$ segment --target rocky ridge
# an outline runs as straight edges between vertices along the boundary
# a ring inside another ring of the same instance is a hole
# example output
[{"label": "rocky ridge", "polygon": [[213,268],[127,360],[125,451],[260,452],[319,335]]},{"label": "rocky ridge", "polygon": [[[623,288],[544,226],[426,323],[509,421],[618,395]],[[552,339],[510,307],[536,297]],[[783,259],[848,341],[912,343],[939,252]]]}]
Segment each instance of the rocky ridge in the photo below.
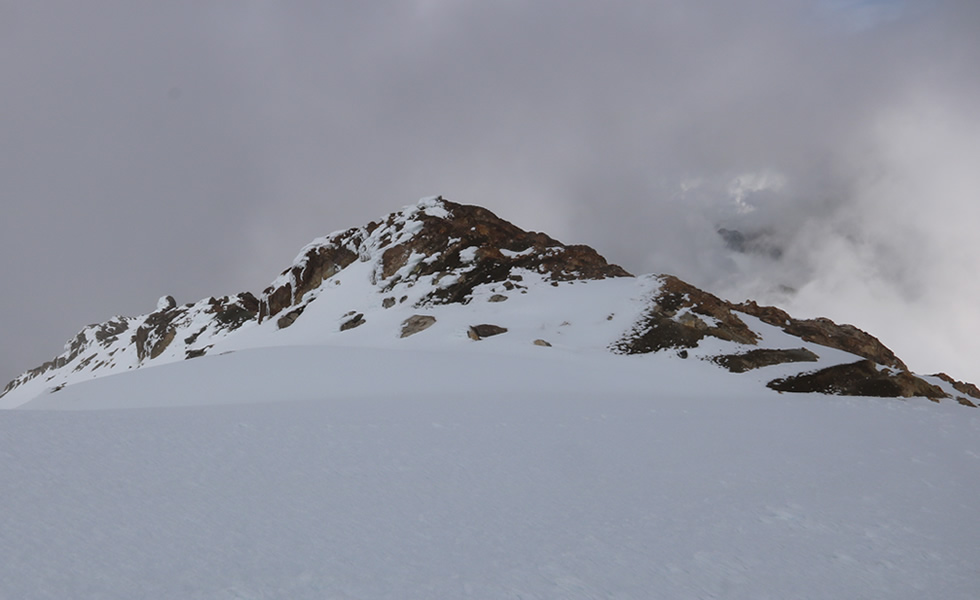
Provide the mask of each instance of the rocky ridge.
[{"label": "rocky ridge", "polygon": [[[276,331],[301,326],[308,308],[331,303],[343,278],[365,289],[360,305],[344,307],[333,332],[342,335],[374,325],[382,314],[400,313],[392,339],[430,335],[443,307],[469,305],[477,297],[496,307],[515,295],[542,295],[543,290],[612,279],[633,281],[633,313],[624,317],[610,314],[604,326],[613,334],[600,350],[629,355],[655,354],[710,362],[733,372],[733,377],[762,375],[761,381],[775,391],[901,397],[954,398],[966,407],[975,405],[968,397],[980,400],[980,389],[944,375],[918,376],[876,338],[858,328],[824,319],[799,320],[774,307],[731,303],[670,275],[635,277],[586,246],[564,244],[543,233],[526,232],[484,208],[453,203],[440,197],[425,199],[379,221],[319,238],[305,247],[290,266],[257,296],[247,292],[180,306],[172,297],[162,297],[155,311],[139,317],[117,317],[101,324],[88,326],[66,344],[63,354],[11,381],[1,394],[38,394],[73,383],[126,370],[203,356],[216,347],[252,328]],[[462,333],[474,341],[520,335],[506,323],[474,321]],[[526,343],[551,348],[549,340],[529,336]]]}]

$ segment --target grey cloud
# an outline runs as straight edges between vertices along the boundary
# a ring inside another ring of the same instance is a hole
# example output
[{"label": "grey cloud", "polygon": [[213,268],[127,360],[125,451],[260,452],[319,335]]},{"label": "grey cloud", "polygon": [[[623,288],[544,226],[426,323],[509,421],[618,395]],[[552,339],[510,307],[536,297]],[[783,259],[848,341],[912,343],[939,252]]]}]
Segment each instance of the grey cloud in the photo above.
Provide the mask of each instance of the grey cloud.
[{"label": "grey cloud", "polygon": [[[965,135],[975,123],[978,9],[971,2],[889,3],[885,12],[867,13],[867,3],[777,1],[633,3],[553,2],[419,2],[171,3],[0,4],[0,71],[6,83],[0,125],[1,192],[7,217],[0,226],[0,268],[13,293],[5,303],[0,371],[10,376],[55,354],[61,341],[85,323],[153,308],[156,297],[172,292],[181,301],[263,287],[310,238],[375,218],[423,195],[441,193],[455,200],[483,204],[521,225],[594,247],[634,272],[671,272],[727,295],[749,293],[854,322],[916,351],[902,331],[876,314],[922,323],[916,334],[950,344],[936,359],[966,372],[980,355],[969,336],[940,327],[927,316],[946,310],[964,322],[972,308],[967,274],[978,271],[972,238],[947,240],[947,221],[971,218],[965,198],[973,182],[962,158],[977,152]],[[770,231],[785,251],[780,259],[732,254],[717,233],[719,227]],[[744,190],[742,211],[733,200],[732,181],[764,172],[784,178],[781,186]],[[944,199],[909,196],[888,205],[903,172],[921,189],[944,189]],[[917,138],[935,152],[897,156],[890,149],[915,147]],[[930,361],[911,357],[913,368],[933,368]],[[882,294],[889,294],[889,310],[878,310]],[[949,294],[931,294],[941,279]],[[908,238],[920,239],[927,251],[917,251]],[[934,180],[939,172],[955,189]],[[780,284],[800,290],[789,297]]]}]

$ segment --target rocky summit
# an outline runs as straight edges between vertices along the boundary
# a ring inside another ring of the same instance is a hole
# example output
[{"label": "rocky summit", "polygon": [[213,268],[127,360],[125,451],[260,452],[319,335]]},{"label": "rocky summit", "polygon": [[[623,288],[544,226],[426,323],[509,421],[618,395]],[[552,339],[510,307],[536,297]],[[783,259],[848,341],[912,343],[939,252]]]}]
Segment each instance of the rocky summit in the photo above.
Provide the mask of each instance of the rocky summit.
[{"label": "rocky summit", "polygon": [[633,276],[588,246],[565,244],[545,234],[525,231],[482,207],[459,204],[433,196],[369,224],[315,239],[261,294],[243,293],[179,305],[173,297],[162,297],[154,311],[138,317],[119,317],[83,329],[66,344],[64,353],[16,378],[0,393],[0,406],[13,407],[76,383],[139,368],[256,347],[293,344],[378,345],[394,348],[466,343],[491,346],[503,353],[514,344],[535,346],[541,352],[596,352],[643,356],[643,360],[694,360],[731,372],[731,377],[755,377],[768,393],[801,392],[843,395],[951,399],[971,407],[980,399],[978,387],[944,375],[917,375],[874,336],[850,325],[839,325],[828,319],[796,319],[780,309],[751,302],[731,303],[670,275]]}]

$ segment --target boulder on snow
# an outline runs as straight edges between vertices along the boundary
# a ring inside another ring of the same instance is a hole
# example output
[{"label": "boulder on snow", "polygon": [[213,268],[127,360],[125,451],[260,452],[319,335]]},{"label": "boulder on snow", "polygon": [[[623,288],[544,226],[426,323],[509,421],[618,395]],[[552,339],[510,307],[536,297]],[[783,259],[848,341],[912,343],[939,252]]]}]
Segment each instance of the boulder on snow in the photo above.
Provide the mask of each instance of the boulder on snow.
[{"label": "boulder on snow", "polygon": [[871,396],[878,397],[924,397],[934,399],[948,397],[941,389],[923,380],[904,370],[897,371],[878,365],[870,360],[866,359],[857,362],[832,366],[814,372],[773,380],[768,383],[767,387],[782,392],[813,392],[837,395]]},{"label": "boulder on snow", "polygon": [[534,345],[545,347],[549,347],[553,346],[550,343],[543,339],[535,339],[533,342]]},{"label": "boulder on snow", "polygon": [[479,325],[470,326],[468,330],[468,336],[474,340],[478,340],[508,332],[506,328],[491,324],[481,324]]},{"label": "boulder on snow", "polygon": [[428,328],[436,322],[436,318],[429,315],[412,315],[402,323],[400,337],[405,338],[415,334]]},{"label": "boulder on snow", "polygon": [[954,379],[946,373],[941,372],[934,375],[936,377],[952,385],[953,388],[962,393],[973,398],[980,399],[980,390],[976,385],[969,383],[959,381]]},{"label": "boulder on snow", "polygon": [[283,329],[292,325],[305,310],[305,305],[304,305],[286,313],[277,319],[277,325],[278,329]]},{"label": "boulder on snow", "polygon": [[709,336],[741,344],[755,345],[759,337],[734,313],[732,304],[672,276],[660,276],[661,288],[651,300],[646,311],[626,334],[611,347],[613,351],[622,354],[644,354],[668,348],[694,348],[705,337]]},{"label": "boulder on snow", "polygon": [[137,329],[133,337],[133,342],[136,348],[138,361],[143,362],[144,360],[157,358],[169,346],[176,336],[176,329],[173,325],[174,321],[182,315],[182,311],[177,311],[173,305],[149,314]]},{"label": "boulder on snow", "polygon": [[358,313],[343,323],[339,327],[340,331],[346,331],[358,327],[366,322],[363,313]]},{"label": "boulder on snow", "polygon": [[816,362],[819,358],[816,354],[805,348],[796,349],[755,349],[744,353],[714,356],[709,359],[732,372],[740,373],[767,366],[793,362]]},{"label": "boulder on snow", "polygon": [[[512,275],[514,270],[523,269],[536,272],[554,281],[567,281],[581,279],[603,279],[609,277],[629,277],[629,273],[617,265],[610,264],[592,248],[582,245],[566,245],[543,233],[525,231],[482,207],[458,204],[440,199],[440,204],[447,214],[445,218],[422,213],[413,217],[423,225],[417,234],[400,243],[388,246],[383,252],[380,278],[388,286],[426,276],[455,275],[453,282],[435,289],[420,300],[420,304],[464,303],[470,299],[472,291],[480,285],[517,280]],[[416,263],[408,274],[402,271],[412,256],[439,257]],[[380,226],[390,228],[397,215],[392,215]]]},{"label": "boulder on snow", "polygon": [[162,297],[158,300],[157,307],[157,311],[160,312],[175,308],[177,304],[175,298],[172,296],[168,295]]},{"label": "boulder on snow", "polygon": [[758,305],[754,300],[732,306],[735,310],[758,318],[765,323],[781,328],[785,332],[808,342],[842,350],[871,360],[879,364],[897,368],[904,371],[908,370],[905,364],[889,349],[876,338],[860,329],[849,324],[839,325],[827,318],[805,319],[794,319],[785,312],[775,307]]},{"label": "boulder on snow", "polygon": [[[275,315],[300,301],[306,293],[320,286],[323,281],[338,273],[356,260],[358,255],[345,245],[338,243],[331,243],[309,248],[295,264],[281,274],[280,284],[271,286],[265,289],[259,302],[258,313],[259,322]],[[360,240],[360,231],[353,229],[344,233],[348,238]]]},{"label": "boulder on snow", "polygon": [[205,356],[208,351],[212,348],[212,345],[208,345],[201,348],[193,349],[187,349],[185,352],[185,359],[190,359]]}]

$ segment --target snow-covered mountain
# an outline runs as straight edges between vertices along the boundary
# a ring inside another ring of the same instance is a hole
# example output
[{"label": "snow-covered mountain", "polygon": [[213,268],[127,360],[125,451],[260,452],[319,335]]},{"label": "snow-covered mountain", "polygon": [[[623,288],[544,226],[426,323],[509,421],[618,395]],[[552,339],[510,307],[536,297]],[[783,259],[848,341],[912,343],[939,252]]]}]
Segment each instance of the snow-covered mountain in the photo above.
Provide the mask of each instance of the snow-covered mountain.
[{"label": "snow-covered mountain", "polygon": [[[457,340],[481,341],[493,336],[496,352],[513,352],[531,345],[552,348],[551,354],[576,353],[652,354],[648,361],[684,359],[709,363],[735,373],[753,372],[762,384],[778,391],[897,397],[955,398],[962,405],[973,406],[980,390],[944,375],[913,375],[899,358],[867,332],[823,319],[797,320],[777,308],[727,302],[670,275],[634,277],[587,246],[568,246],[544,234],[526,232],[481,207],[456,204],[440,198],[427,198],[379,221],[314,240],[258,297],[248,292],[179,306],[172,297],[161,298],[155,311],[139,317],[122,317],[87,327],[67,343],[63,354],[9,382],[0,398],[0,407],[14,407],[80,382],[142,368],[250,348],[297,345],[402,349],[428,348],[470,351]],[[696,389],[700,377],[685,383]]]},{"label": "snow-covered mountain", "polygon": [[861,598],[974,600],[979,585],[980,411],[970,409],[976,388],[944,377],[918,377],[870,334],[825,320],[797,320],[775,308],[729,303],[670,276],[631,276],[586,247],[564,245],[546,235],[525,232],[482,209],[430,198],[367,226],[316,239],[265,291],[181,305],[165,297],[151,314],[89,326],[68,344],[63,355],[11,382],[0,403],[19,410],[0,411],[0,597],[37,600],[154,598],[183,600],[476,598],[545,599]]}]

